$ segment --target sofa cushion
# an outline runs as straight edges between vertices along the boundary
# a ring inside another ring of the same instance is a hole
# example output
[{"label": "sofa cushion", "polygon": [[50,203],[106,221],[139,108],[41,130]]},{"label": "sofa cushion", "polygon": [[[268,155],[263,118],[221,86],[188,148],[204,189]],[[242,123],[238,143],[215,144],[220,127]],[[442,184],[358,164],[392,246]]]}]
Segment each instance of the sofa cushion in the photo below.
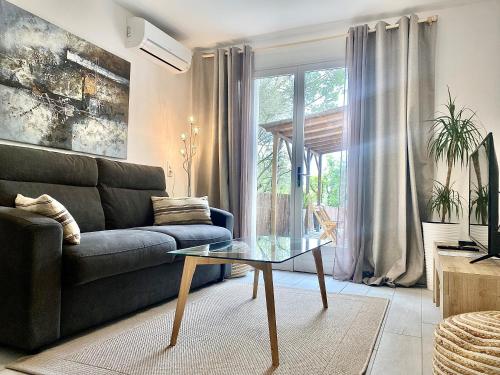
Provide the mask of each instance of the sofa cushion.
[{"label": "sofa cushion", "polygon": [[82,234],[80,245],[63,245],[63,282],[68,285],[79,285],[107,277],[158,265],[173,262],[174,256],[167,253],[176,249],[176,243],[173,238],[163,233],[132,230],[111,230],[107,231],[93,232]]},{"label": "sofa cushion", "polygon": [[98,185],[105,216],[106,229],[121,229],[151,225],[154,223],[153,208],[151,200],[151,196],[168,196],[165,190],[165,180],[164,173],[162,168],[113,161],[105,159],[97,159],[99,172]]},{"label": "sofa cushion", "polygon": [[154,225],[169,225],[212,224],[210,216],[210,210],[207,196],[201,197],[160,197],[152,196],[151,199],[153,204],[154,218]]},{"label": "sofa cushion", "polygon": [[211,225],[201,224],[195,224],[191,225],[177,225],[155,226],[136,228],[134,229],[162,233],[175,238],[178,248],[186,248],[205,244],[230,240],[232,236],[231,232],[225,228]]},{"label": "sofa cushion", "polygon": [[64,185],[95,187],[97,183],[98,172],[96,160],[91,157],[42,150],[25,147],[21,147],[6,145],[0,145],[0,179],[5,180],[46,183]]},{"label": "sofa cushion", "polygon": [[154,221],[154,216],[151,198],[154,195],[165,196],[168,194],[164,191],[142,190],[135,190],[110,187],[105,185],[100,185],[99,190],[102,204],[105,214],[106,229],[123,229],[144,226],[153,225]]},{"label": "sofa cushion", "polygon": [[94,158],[78,155],[73,155],[30,148],[5,145],[0,145],[0,206],[14,207],[16,197],[18,193],[26,196],[37,197],[43,194],[47,194],[53,197],[66,207],[75,219],[83,232],[104,230],[104,214],[101,204],[101,200],[97,188],[97,178],[98,172],[97,163]]},{"label": "sofa cushion", "polygon": [[166,185],[164,172],[161,167],[157,167],[121,162],[100,158],[96,158],[99,173],[98,180],[99,184],[102,184],[113,187],[137,190],[166,190]]},{"label": "sofa cushion", "polygon": [[63,241],[72,244],[79,244],[81,235],[80,233],[80,229],[73,217],[63,205],[52,197],[46,194],[36,198],[25,197],[19,193],[16,198],[16,208],[27,211],[39,214],[53,219],[61,224],[63,231]]},{"label": "sofa cushion", "polygon": [[105,225],[104,214],[98,190],[96,187],[86,187],[33,182],[22,182],[16,181],[0,180],[0,206],[15,207],[15,199],[18,193],[25,196],[36,197],[47,194],[59,201],[72,215],[80,228],[81,232],[87,232],[103,230]]}]

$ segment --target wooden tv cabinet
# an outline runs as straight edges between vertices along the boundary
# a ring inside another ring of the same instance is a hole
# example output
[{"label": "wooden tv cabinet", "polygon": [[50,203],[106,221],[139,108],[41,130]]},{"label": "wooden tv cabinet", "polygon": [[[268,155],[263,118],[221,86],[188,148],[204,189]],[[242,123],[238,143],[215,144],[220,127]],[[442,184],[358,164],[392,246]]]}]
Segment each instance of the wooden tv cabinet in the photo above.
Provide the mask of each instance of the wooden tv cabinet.
[{"label": "wooden tv cabinet", "polygon": [[452,315],[477,311],[500,310],[500,259],[489,259],[473,264],[468,263],[474,258],[463,256],[452,256],[440,254],[437,248],[438,242],[434,247],[434,288],[433,299],[436,306],[440,307],[444,319]]}]

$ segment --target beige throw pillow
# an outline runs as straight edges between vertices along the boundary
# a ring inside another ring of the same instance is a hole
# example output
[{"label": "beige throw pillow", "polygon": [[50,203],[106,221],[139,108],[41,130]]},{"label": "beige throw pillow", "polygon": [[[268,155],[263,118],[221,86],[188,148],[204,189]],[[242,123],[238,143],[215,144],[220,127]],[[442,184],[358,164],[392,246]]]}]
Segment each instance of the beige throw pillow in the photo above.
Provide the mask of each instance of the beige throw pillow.
[{"label": "beige throw pillow", "polygon": [[42,195],[35,199],[18,194],[15,201],[16,207],[17,208],[35,213],[54,219],[62,225],[63,229],[63,238],[65,242],[72,244],[80,244],[80,230],[78,225],[72,216],[62,204],[47,194]]},{"label": "beige throw pillow", "polygon": [[193,224],[212,224],[210,216],[210,211],[207,196],[198,198],[194,197],[173,198],[169,197],[159,197],[151,196],[154,211],[155,225]]}]

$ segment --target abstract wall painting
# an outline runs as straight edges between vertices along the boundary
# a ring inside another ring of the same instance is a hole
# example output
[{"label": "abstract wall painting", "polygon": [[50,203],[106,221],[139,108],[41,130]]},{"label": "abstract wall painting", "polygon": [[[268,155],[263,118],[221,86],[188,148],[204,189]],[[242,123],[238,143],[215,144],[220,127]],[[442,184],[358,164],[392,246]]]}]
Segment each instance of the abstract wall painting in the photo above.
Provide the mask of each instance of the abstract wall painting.
[{"label": "abstract wall painting", "polygon": [[130,63],[6,1],[0,0],[0,138],[8,140],[117,158],[126,158],[127,151]]}]

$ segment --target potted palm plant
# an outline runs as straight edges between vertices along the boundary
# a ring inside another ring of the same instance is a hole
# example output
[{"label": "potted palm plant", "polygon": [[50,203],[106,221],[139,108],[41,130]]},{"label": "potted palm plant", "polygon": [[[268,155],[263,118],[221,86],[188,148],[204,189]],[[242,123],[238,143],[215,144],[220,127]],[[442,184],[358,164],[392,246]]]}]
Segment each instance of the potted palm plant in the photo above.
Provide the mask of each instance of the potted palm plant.
[{"label": "potted palm plant", "polygon": [[444,161],[447,168],[446,180],[444,184],[436,180],[434,182],[432,193],[428,203],[430,217],[438,217],[438,221],[422,222],[423,229],[427,283],[427,287],[432,290],[433,282],[433,248],[435,242],[449,242],[459,240],[460,224],[451,220],[458,221],[463,211],[463,197],[453,188],[454,184],[451,180],[452,170],[458,164],[462,167],[467,165],[469,154],[477,148],[482,139],[482,135],[475,122],[475,112],[465,107],[457,108],[448,87],[448,101],[445,105],[445,111],[432,120],[428,145],[428,154],[435,162]]}]

